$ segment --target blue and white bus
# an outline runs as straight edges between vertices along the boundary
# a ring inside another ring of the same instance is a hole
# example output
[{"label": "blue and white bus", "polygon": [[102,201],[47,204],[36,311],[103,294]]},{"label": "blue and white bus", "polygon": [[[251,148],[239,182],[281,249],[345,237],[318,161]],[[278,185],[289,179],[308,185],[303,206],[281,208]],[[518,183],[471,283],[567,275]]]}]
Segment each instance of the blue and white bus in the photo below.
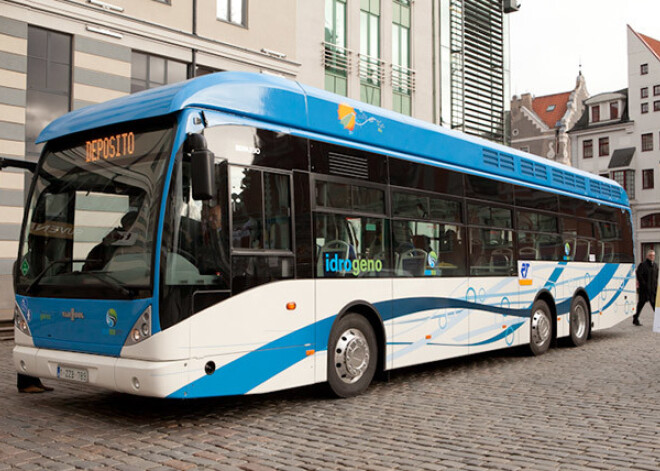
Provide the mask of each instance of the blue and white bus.
[{"label": "blue and white bus", "polygon": [[579,347],[594,330],[611,327],[634,313],[635,301],[631,217],[627,194],[615,182],[504,147],[277,77],[240,73],[219,73],[132,95],[69,113],[50,124],[38,138],[45,145],[30,189],[15,272],[15,368],[21,373],[88,384],[131,394],[175,398],[252,394],[326,382],[338,397],[364,392],[377,372],[523,344],[538,356],[563,337]]}]

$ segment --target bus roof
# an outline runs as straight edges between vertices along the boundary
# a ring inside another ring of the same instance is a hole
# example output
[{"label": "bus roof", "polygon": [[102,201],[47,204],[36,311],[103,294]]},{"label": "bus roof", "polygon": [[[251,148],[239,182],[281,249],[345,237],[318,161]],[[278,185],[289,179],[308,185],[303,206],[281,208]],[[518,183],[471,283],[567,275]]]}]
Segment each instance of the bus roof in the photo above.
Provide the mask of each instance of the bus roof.
[{"label": "bus roof", "polygon": [[469,171],[491,174],[498,177],[613,204],[629,206],[628,198],[623,188],[614,181],[482,139],[474,137],[279,77],[268,75],[239,72],[221,72],[141,92],[87,107],[67,114],[53,121],[42,132],[36,142],[44,142],[73,133],[122,122],[165,115],[187,108],[212,109],[313,133],[355,142],[385,152],[390,151],[463,168]]}]

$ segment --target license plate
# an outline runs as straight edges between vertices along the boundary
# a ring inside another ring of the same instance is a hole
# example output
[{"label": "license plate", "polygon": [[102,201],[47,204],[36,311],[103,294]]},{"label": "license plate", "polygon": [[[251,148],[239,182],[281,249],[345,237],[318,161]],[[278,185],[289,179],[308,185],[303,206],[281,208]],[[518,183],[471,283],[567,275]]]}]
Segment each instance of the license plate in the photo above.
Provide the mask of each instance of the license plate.
[{"label": "license plate", "polygon": [[58,365],[57,374],[58,378],[73,381],[87,383],[89,380],[88,369],[70,367],[66,366]]}]

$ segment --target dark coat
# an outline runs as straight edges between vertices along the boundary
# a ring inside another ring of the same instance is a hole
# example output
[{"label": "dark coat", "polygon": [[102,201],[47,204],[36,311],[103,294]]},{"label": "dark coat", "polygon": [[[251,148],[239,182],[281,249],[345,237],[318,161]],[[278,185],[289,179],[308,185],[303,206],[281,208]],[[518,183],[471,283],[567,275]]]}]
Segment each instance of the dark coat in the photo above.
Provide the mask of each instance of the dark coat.
[{"label": "dark coat", "polygon": [[647,258],[644,262],[640,263],[636,271],[636,275],[639,286],[639,293],[640,299],[643,298],[649,301],[653,304],[655,304],[658,278],[658,265]]}]

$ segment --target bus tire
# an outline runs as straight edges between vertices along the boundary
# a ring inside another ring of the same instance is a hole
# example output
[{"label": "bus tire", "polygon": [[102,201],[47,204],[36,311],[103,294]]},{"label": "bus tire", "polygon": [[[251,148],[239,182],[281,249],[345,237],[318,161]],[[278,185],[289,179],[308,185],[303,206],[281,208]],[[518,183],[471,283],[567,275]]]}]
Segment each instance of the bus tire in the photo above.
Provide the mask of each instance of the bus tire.
[{"label": "bus tire", "polygon": [[334,326],[330,334],[328,345],[328,352],[327,373],[328,383],[333,394],[339,397],[350,397],[359,395],[367,389],[375,374],[377,366],[378,354],[377,340],[373,329],[369,321],[364,317],[355,313],[348,313]]},{"label": "bus tire", "polygon": [[578,347],[586,343],[589,334],[590,318],[590,314],[588,306],[585,300],[582,296],[575,296],[572,301],[570,311],[570,341],[573,346]]},{"label": "bus tire", "polygon": [[537,300],[533,305],[531,310],[530,333],[530,338],[529,349],[531,353],[536,356],[544,354],[549,349],[553,335],[553,324],[551,312],[547,303],[542,300]]}]

